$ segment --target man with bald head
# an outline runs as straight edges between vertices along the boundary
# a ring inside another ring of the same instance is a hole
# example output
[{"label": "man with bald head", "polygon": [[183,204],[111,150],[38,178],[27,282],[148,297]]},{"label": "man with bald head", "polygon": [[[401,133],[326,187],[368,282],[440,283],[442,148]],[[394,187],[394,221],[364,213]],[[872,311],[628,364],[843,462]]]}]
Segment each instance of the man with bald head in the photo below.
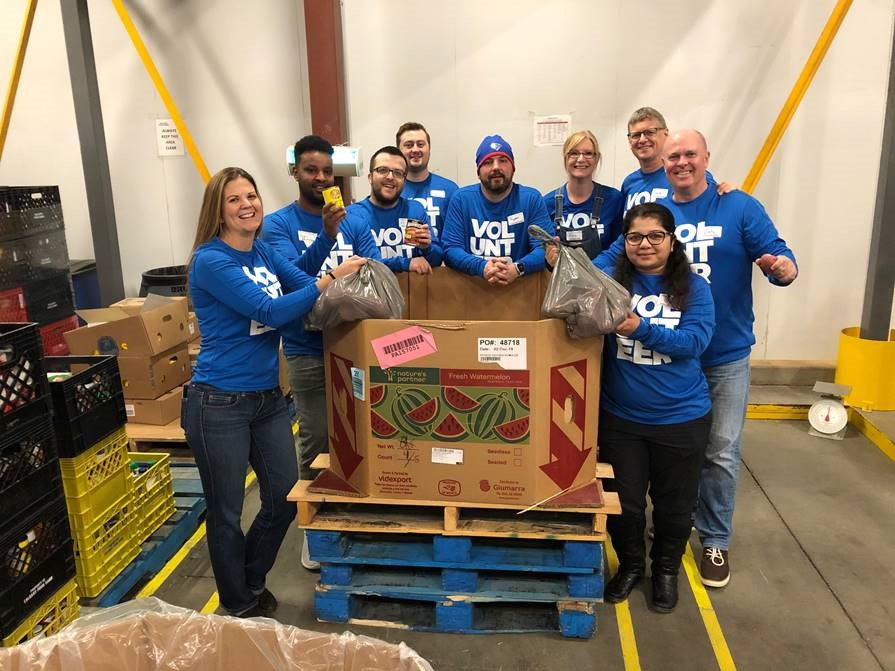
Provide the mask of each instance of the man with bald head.
[{"label": "man with bald head", "polygon": [[[671,190],[668,198],[657,200],[674,214],[676,226],[675,235],[684,246],[694,271],[709,282],[715,305],[716,330],[701,360],[712,400],[712,428],[700,482],[699,502],[694,522],[704,548],[700,568],[701,582],[712,587],[724,587],[730,580],[728,555],[740,458],[741,439],[749,389],[749,354],[754,343],[752,303],[752,266],[756,264],[774,286],[786,286],[794,281],[798,273],[794,255],[778,232],[760,202],[742,191],[733,191],[721,196],[707,178],[710,155],[704,136],[694,129],[669,133],[662,150],[662,162]],[[604,268],[624,252],[624,239],[620,238],[594,262]]]}]

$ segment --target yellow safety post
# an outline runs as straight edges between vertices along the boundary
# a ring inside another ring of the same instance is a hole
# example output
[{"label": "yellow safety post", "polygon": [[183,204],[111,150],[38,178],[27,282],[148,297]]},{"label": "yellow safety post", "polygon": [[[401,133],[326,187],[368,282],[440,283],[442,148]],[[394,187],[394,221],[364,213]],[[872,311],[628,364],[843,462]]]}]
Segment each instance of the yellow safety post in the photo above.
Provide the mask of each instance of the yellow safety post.
[{"label": "yellow safety post", "polygon": [[172,118],[197,169],[204,182],[208,182],[211,176],[178,109],[164,83],[136,28],[127,11],[122,0],[111,0],[119,16],[162,100]]},{"label": "yellow safety post", "polygon": [[0,159],[2,157],[18,86],[35,13],[38,0],[29,0],[21,32],[3,111],[2,121],[0,121]]},{"label": "yellow safety post", "polygon": [[754,162],[742,186],[742,190],[751,195],[768,164],[789,124],[826,54],[853,0],[838,0],[817,42]]},{"label": "yellow safety post", "polygon": [[889,340],[885,341],[860,338],[861,327],[850,327],[842,330],[840,334],[835,379],[835,383],[852,387],[851,393],[844,397],[845,404],[864,410],[895,410],[895,330],[889,332]]}]

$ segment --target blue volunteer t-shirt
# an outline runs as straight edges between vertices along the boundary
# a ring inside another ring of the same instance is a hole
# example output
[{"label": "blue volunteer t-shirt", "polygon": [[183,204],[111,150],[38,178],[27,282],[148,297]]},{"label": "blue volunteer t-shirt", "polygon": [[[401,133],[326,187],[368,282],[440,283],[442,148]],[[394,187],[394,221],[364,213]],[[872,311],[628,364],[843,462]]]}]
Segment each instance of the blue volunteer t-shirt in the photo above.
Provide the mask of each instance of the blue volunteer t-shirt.
[{"label": "blue volunteer t-shirt", "polygon": [[[563,197],[563,228],[576,229],[584,228],[590,225],[590,219],[593,212],[597,183],[594,181],[594,189],[589,197],[585,201],[575,204],[570,201],[566,184],[551,191],[544,196],[544,203],[549,219],[555,223],[555,195],[559,190]],[[621,221],[624,201],[620,190],[604,185],[600,185],[603,201],[599,214],[599,220],[597,227],[602,249],[608,248],[621,233]]]},{"label": "blue volunteer t-shirt", "polygon": [[[320,277],[355,254],[369,258],[380,259],[379,252],[364,222],[347,217],[341,221],[336,239],[328,238],[322,227],[322,216],[307,212],[294,202],[265,217],[262,229],[262,239],[276,249],[278,253],[309,274]],[[323,356],[322,333],[304,330],[303,320],[294,320],[281,328],[284,353],[289,356],[302,355]]]},{"label": "blue volunteer t-shirt", "polygon": [[528,235],[528,226],[534,224],[539,226],[550,234],[554,234],[554,225],[547,216],[542,197],[536,189],[517,184],[513,185],[510,193],[498,203],[491,203],[482,194],[479,183],[460,188],[450,202],[442,236],[446,265],[471,275],[482,276],[488,259],[492,258],[509,257],[515,262],[522,263],[526,274],[542,271],[545,267],[543,246]]},{"label": "blue volunteer t-shirt", "polygon": [[[673,213],[676,224],[676,237],[684,244],[693,271],[708,281],[715,304],[715,335],[702,356],[702,366],[715,366],[748,357],[755,339],[752,329],[754,323],[752,285],[753,262],[764,254],[783,255],[795,262],[794,254],[781,237],[760,202],[742,191],[734,191],[720,197],[710,183],[708,188],[697,198],[687,203],[676,203],[670,198],[660,201]],[[624,240],[620,237],[613,245],[594,260],[595,264],[604,269],[612,267],[618,255],[624,253]],[[769,282],[780,285],[773,276],[768,276]]]},{"label": "blue volunteer t-shirt", "polygon": [[708,385],[699,359],[712,337],[714,326],[713,300],[707,283],[698,276],[691,277],[691,288],[683,311],[676,310],[670,305],[662,286],[663,276],[635,273],[633,280],[631,310],[641,318],[640,324],[630,337],[606,335],[601,386],[601,408],[621,418],[638,423],[664,425],[692,421],[706,415],[711,408]]},{"label": "blue volunteer t-shirt", "polygon": [[[641,170],[637,170],[628,175],[623,181],[621,191],[624,201],[623,215],[634,206],[645,203],[657,202],[669,197],[672,192],[671,186],[663,166],[657,170],[646,174]],[[716,183],[711,173],[707,171],[706,176],[707,182],[714,187]]]},{"label": "blue volunteer t-shirt", "polygon": [[373,204],[369,197],[348,207],[349,216],[355,218],[370,230],[383,262],[388,267],[395,273],[409,270],[411,258],[421,256],[427,260],[433,268],[440,266],[443,258],[443,249],[429,224],[431,244],[425,251],[418,247],[404,243],[405,230],[408,219],[414,219],[425,223],[429,220],[422,206],[415,201],[400,198],[392,208],[383,208]]},{"label": "blue volunteer t-shirt", "polygon": [[436,239],[440,239],[444,219],[450,199],[459,187],[455,182],[436,174],[430,172],[425,180],[418,182],[406,181],[401,195],[405,198],[415,200],[423,206],[427,213],[429,224],[435,233]]},{"label": "blue volunteer t-shirt", "polygon": [[217,238],[199,247],[194,254],[189,273],[189,289],[201,332],[201,346],[192,380],[228,391],[257,391],[275,388],[278,384],[278,354],[280,335],[276,329],[301,319],[311,308],[319,295],[314,278],[300,270],[291,262],[261,240],[256,240],[251,251],[238,251]]}]

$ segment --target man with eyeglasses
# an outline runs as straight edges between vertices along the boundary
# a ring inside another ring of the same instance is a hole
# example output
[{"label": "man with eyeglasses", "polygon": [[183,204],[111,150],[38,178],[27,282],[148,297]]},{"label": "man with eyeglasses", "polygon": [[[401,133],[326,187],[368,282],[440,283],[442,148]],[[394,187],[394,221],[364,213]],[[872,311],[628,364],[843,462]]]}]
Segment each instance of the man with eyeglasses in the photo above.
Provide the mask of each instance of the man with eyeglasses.
[{"label": "man with eyeglasses", "polygon": [[[695,523],[703,548],[700,570],[701,581],[707,586],[724,587],[730,580],[729,551],[744,422],[750,381],[749,355],[755,342],[753,331],[752,266],[756,264],[774,286],[788,286],[799,275],[794,254],[781,237],[760,202],[744,192],[734,191],[722,196],[706,179],[710,156],[704,136],[694,129],[672,133],[664,144],[662,162],[672,191],[670,197],[659,201],[674,214],[677,236],[691,261],[691,269],[709,282],[715,305],[716,319],[715,333],[701,359],[713,406],[709,443],[701,476]],[[624,251],[621,239],[599,258],[602,264],[611,263]]]},{"label": "man with eyeglasses", "polygon": [[449,179],[429,171],[430,152],[431,146],[429,133],[422,124],[415,122],[407,122],[400,126],[396,134],[396,143],[407,161],[408,172],[402,197],[418,201],[426,209],[428,220],[436,239],[440,236],[444,217],[450,198],[458,189],[458,185]]},{"label": "man with eyeglasses", "polygon": [[399,149],[393,146],[385,146],[376,151],[371,158],[368,179],[372,188],[369,197],[347,208],[348,216],[364,222],[371,232],[384,263],[395,273],[411,271],[420,274],[427,274],[442,263],[443,253],[441,245],[428,222],[428,216],[420,203],[401,197],[407,173],[407,161]]},{"label": "man with eyeglasses", "polygon": [[[334,185],[333,160],[334,149],[329,141],[316,135],[301,137],[294,145],[295,163],[291,173],[298,185],[299,199],[264,217],[261,238],[307,273],[321,277],[354,254],[379,260],[379,252],[368,228],[346,216],[346,210],[332,203],[324,204],[323,190]],[[306,480],[315,477],[310,465],[317,456],[328,449],[322,335],[318,332],[305,331],[302,320],[296,320],[280,328],[299,427],[298,439],[299,477]],[[311,560],[305,538],[301,559],[302,565],[309,569],[319,568],[319,564]]]},{"label": "man with eyeglasses", "polygon": [[[670,192],[670,184],[663,168],[662,159],[664,145],[668,136],[667,125],[663,115],[653,107],[643,107],[636,110],[629,119],[627,136],[631,151],[640,164],[640,168],[631,173],[623,180],[621,191],[624,198],[624,213],[636,205],[648,202],[659,202],[668,197]],[[717,185],[718,193],[723,195],[737,189],[732,183],[723,182]],[[707,180],[711,185],[716,183],[711,173],[706,172]]]},{"label": "man with eyeglasses", "polygon": [[528,225],[536,224],[553,235],[555,227],[548,217],[540,193],[535,189],[514,183],[515,165],[512,149],[507,141],[498,135],[484,137],[476,152],[476,161],[479,183],[461,188],[450,201],[442,235],[446,265],[469,275],[483,277],[491,284],[508,285],[523,275],[542,271],[545,267],[543,247],[528,235]]}]

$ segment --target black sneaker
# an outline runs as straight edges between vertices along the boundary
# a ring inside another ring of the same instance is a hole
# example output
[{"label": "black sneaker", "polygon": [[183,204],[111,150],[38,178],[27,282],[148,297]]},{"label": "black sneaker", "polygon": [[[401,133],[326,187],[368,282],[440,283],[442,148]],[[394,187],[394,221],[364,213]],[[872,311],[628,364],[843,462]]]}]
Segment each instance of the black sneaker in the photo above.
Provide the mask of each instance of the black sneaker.
[{"label": "black sneaker", "polygon": [[243,619],[249,618],[262,617],[268,617],[269,613],[262,610],[259,604],[255,605],[247,610],[240,613],[231,613],[232,616]]},{"label": "black sneaker", "polygon": [[703,548],[703,554],[700,566],[700,579],[703,584],[710,587],[724,587],[730,582],[730,571],[728,557],[728,551],[712,546],[708,546]]},{"label": "black sneaker", "polygon": [[278,602],[274,595],[267,589],[264,589],[262,593],[258,597],[258,601],[257,608],[266,614],[272,613],[276,611],[278,606]]}]

